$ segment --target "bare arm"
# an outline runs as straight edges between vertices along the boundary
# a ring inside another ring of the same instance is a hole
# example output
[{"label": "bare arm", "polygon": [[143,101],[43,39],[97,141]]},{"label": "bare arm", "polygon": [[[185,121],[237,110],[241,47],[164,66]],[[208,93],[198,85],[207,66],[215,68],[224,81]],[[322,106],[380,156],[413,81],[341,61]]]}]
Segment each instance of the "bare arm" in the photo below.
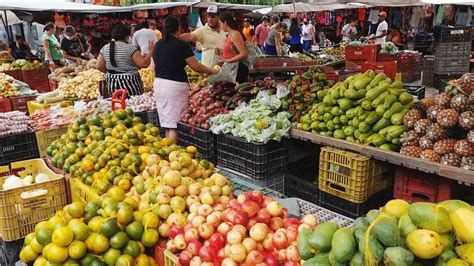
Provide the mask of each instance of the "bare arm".
[{"label": "bare arm", "polygon": [[282,54],[281,39],[281,38],[280,34],[277,34],[275,37],[275,45],[278,57],[279,56],[283,55]]},{"label": "bare arm", "polygon": [[180,35],[179,38],[180,39],[187,42],[197,42],[197,35],[196,35],[192,33],[184,33]]},{"label": "bare arm", "polygon": [[238,62],[244,60],[248,57],[248,53],[247,48],[245,45],[243,38],[240,34],[241,33],[233,33],[231,37],[233,43],[236,47],[239,53],[240,54],[238,54],[232,58],[225,60],[226,62],[230,63],[234,62]]},{"label": "bare arm", "polygon": [[67,51],[63,50],[63,54],[66,59],[76,62],[80,61],[80,58],[79,57],[75,57],[68,54]]},{"label": "bare arm", "polygon": [[106,64],[105,59],[102,54],[99,54],[97,61],[97,69],[100,71],[105,73],[106,71]]},{"label": "bare arm", "polygon": [[43,42],[43,46],[45,51],[46,57],[49,61],[50,64],[54,64],[49,47],[49,41],[45,40]]},{"label": "bare arm", "polygon": [[208,74],[216,74],[219,72],[215,70],[200,63],[195,56],[191,56],[191,57],[185,59],[186,63],[190,66],[191,69],[199,73]]},{"label": "bare arm", "polygon": [[153,52],[154,46],[154,42],[155,41],[151,40],[149,42],[149,50],[146,56],[145,57],[141,55],[141,53],[136,50],[136,51],[132,56],[133,60],[138,68],[145,68],[149,66],[150,65],[151,59]]}]

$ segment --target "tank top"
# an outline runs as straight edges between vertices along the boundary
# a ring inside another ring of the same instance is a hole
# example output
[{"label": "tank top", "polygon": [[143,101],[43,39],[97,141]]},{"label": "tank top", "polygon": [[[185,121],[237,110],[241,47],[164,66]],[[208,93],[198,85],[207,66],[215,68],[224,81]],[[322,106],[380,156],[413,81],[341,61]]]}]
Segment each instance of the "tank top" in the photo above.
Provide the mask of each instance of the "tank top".
[{"label": "tank top", "polygon": [[235,56],[234,54],[233,47],[233,43],[231,37],[229,36],[226,40],[224,44],[223,51],[223,58],[226,59],[230,59]]}]

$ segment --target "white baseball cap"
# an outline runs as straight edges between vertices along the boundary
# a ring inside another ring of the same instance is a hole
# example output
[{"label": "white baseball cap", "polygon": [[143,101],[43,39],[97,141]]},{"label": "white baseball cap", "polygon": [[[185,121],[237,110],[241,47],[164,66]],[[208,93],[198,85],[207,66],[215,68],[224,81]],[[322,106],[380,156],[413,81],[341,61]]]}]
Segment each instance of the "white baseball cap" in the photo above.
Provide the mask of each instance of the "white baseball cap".
[{"label": "white baseball cap", "polygon": [[210,14],[218,14],[218,10],[219,11],[217,6],[215,5],[210,5],[207,9],[207,13]]}]

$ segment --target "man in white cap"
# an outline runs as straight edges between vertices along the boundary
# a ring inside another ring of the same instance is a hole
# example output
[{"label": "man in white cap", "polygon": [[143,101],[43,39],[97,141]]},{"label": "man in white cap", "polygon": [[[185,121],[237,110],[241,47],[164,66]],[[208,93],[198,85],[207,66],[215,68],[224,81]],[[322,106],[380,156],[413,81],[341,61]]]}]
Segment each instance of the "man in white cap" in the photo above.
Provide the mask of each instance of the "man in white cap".
[{"label": "man in white cap", "polygon": [[195,30],[191,33],[185,33],[180,35],[180,39],[190,42],[199,42],[201,46],[202,50],[202,63],[207,66],[212,67],[218,63],[220,59],[218,55],[223,48],[226,38],[226,34],[221,30],[221,26],[219,20],[219,11],[217,5],[210,5],[207,10],[207,21],[206,25]]},{"label": "man in white cap", "polygon": [[375,35],[373,35],[368,38],[369,40],[373,40],[375,44],[379,44],[381,45],[385,44],[386,40],[386,36],[388,31],[388,23],[386,22],[387,12],[383,11],[379,13],[378,18],[378,23],[379,21]]}]

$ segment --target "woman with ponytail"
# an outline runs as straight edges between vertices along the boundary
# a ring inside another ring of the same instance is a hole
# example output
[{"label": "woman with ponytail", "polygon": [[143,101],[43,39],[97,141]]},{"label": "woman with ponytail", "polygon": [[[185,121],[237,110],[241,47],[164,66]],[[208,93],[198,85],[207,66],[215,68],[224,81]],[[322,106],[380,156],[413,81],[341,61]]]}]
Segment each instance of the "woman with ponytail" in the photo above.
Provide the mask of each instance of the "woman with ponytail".
[{"label": "woman with ponytail", "polygon": [[104,97],[111,97],[116,90],[125,89],[128,95],[139,95],[143,94],[143,84],[137,69],[149,67],[154,43],[151,39],[147,56],[142,56],[139,50],[134,45],[130,44],[131,35],[131,31],[130,27],[124,24],[119,24],[112,29],[112,38],[111,42],[103,47],[100,52],[97,65],[99,70],[106,73],[106,89]]},{"label": "woman with ponytail", "polygon": [[164,31],[163,38],[155,44],[155,48],[153,54],[153,59],[155,66],[155,72],[154,93],[161,126],[166,129],[166,137],[177,139],[176,129],[180,114],[188,108],[189,89],[189,85],[185,69],[186,65],[198,73],[209,74],[215,74],[219,72],[204,65],[199,62],[188,44],[178,38],[180,24],[177,18],[171,15],[166,17],[163,28]]}]

